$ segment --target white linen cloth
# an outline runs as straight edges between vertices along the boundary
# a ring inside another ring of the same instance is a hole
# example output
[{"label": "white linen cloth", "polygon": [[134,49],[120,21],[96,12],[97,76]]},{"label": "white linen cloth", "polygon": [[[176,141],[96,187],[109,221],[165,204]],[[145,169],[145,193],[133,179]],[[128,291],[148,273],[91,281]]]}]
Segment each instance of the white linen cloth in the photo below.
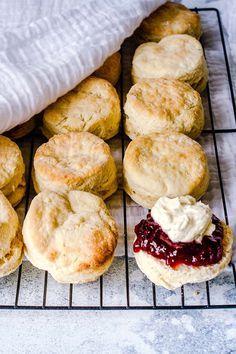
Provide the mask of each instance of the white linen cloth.
[{"label": "white linen cloth", "polygon": [[125,38],[131,35],[141,22],[147,16],[165,1],[161,0],[48,0],[41,1],[28,0],[0,0],[0,133],[8,130],[21,123],[26,121],[77,85],[81,81],[102,65],[105,59],[119,49],[121,44]]}]

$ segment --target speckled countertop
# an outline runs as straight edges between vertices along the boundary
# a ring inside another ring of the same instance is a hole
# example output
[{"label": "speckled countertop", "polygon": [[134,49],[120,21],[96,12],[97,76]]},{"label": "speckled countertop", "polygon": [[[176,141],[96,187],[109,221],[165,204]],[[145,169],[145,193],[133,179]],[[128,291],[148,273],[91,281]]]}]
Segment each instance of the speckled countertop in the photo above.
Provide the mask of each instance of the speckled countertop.
[{"label": "speckled countertop", "polygon": [[[148,353],[197,353],[236,353],[236,310],[228,309],[224,310],[182,310],[140,311],[136,310],[124,311],[29,311],[22,310],[18,311],[0,310],[0,353],[100,353]],[[226,37],[230,36],[232,58],[236,61],[236,43],[231,41],[235,34],[233,17],[228,15],[232,12],[232,7],[236,8],[236,0],[207,0],[191,1],[181,1],[189,7],[216,7],[221,11]],[[233,60],[231,60],[231,69],[234,70]]]},{"label": "speckled countertop", "polygon": [[188,354],[192,352],[199,354],[206,353],[211,354],[236,353],[236,312],[227,310],[196,310],[192,311],[134,311],[122,312],[118,311],[92,312],[73,312],[65,311],[31,312],[21,311],[13,312],[5,311],[0,313],[0,334],[1,342],[0,353],[7,353],[95,353],[114,354],[123,353],[127,354],[140,353],[150,354],[159,353],[177,353]]}]

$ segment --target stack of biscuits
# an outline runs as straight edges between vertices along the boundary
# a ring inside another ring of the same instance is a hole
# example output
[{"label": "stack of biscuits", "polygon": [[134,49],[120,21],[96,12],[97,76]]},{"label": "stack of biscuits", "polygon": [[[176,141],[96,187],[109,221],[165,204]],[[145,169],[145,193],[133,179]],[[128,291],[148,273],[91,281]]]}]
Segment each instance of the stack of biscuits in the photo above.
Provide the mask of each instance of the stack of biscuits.
[{"label": "stack of biscuits", "polygon": [[[116,192],[118,187],[116,166],[108,144],[103,140],[109,140],[119,132],[121,114],[119,97],[114,86],[118,81],[121,70],[121,58],[118,52],[107,59],[103,66],[68,93],[44,110],[42,131],[48,141],[39,147],[34,156],[32,176],[34,187],[37,194],[30,206],[23,225],[23,234],[25,254],[34,266],[47,271],[58,281],[64,283],[82,283],[95,280],[108,269],[113,259],[118,237],[117,226],[103,201]],[[167,2],[142,23],[135,35],[139,45],[134,54],[131,73],[134,84],[128,93],[124,107],[124,129],[127,136],[132,139],[125,153],[123,166],[125,191],[135,202],[146,208],[151,208],[160,197],[174,197],[190,195],[198,199],[206,192],[209,182],[209,172],[207,158],[203,148],[195,140],[200,134],[204,126],[204,113],[200,93],[206,88],[208,77],[207,67],[202,47],[199,41],[202,31],[199,16],[182,5]],[[18,194],[24,184],[24,165],[18,146],[7,138],[0,136],[0,162],[2,169],[0,176],[0,208],[8,210],[3,223],[11,218],[15,222],[4,231],[4,235],[10,235],[1,239],[0,256],[9,259],[15,254],[13,270],[21,262],[20,234],[16,216],[5,196],[15,206],[21,198]],[[18,253],[14,251],[18,246]]]}]

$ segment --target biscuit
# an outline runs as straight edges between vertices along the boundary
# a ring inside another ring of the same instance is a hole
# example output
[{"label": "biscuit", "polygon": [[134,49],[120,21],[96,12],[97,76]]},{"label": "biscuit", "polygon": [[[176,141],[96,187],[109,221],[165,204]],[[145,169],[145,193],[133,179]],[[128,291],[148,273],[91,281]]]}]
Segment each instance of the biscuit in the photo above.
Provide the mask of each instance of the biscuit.
[{"label": "biscuit", "polygon": [[179,35],[171,35],[164,38],[158,43],[152,42],[141,44],[136,50],[133,58],[132,67],[132,74],[133,82],[135,83],[143,79],[163,78],[176,79],[188,83],[199,92],[202,92],[206,86],[208,78],[208,73],[205,59],[202,47],[199,41],[188,35],[181,34]]},{"label": "biscuit", "polygon": [[33,131],[35,129],[36,125],[36,118],[34,117],[28,121],[22,124],[17,126],[9,131],[8,131],[4,134],[11,139],[14,140],[15,140],[19,139],[27,135]]},{"label": "biscuit", "polygon": [[185,284],[190,283],[195,283],[200,282],[207,281],[215,277],[223,271],[230,261],[232,254],[233,234],[231,229],[223,222],[221,222],[224,231],[223,244],[223,256],[221,260],[217,263],[212,265],[206,266],[201,266],[195,267],[182,264],[177,268],[173,268],[167,265],[166,265],[165,261],[156,258],[151,255],[147,254],[145,251],[141,251],[135,254],[135,258],[139,267],[144,274],[156,285],[160,285],[168,289],[173,290]]},{"label": "biscuit", "polygon": [[40,193],[33,199],[23,225],[23,235],[25,246],[25,254],[34,266],[47,271],[59,282],[66,283],[82,283],[96,280],[101,275],[107,270],[113,259],[118,237],[117,227],[106,206],[102,199],[90,193],[78,191],[71,191],[64,195],[49,191],[45,191]]},{"label": "biscuit", "polygon": [[19,222],[18,217],[15,211],[12,207],[11,205],[2,192],[0,190],[0,260],[10,249],[10,245],[12,241],[15,237],[18,227]]},{"label": "biscuit", "polygon": [[201,133],[204,125],[204,113],[201,98],[198,92],[193,89],[190,85],[177,80],[163,79],[156,79],[142,80],[133,86],[128,93],[124,109],[126,115],[125,122],[125,133],[132,139],[141,135],[159,132],[178,132],[183,133],[194,139]]},{"label": "biscuit", "polygon": [[0,190],[0,277],[5,276],[11,273],[21,264],[23,255],[23,245],[21,232],[19,226],[19,220],[17,214],[7,199]]},{"label": "biscuit", "polygon": [[26,183],[24,175],[22,179],[22,180],[18,186],[17,186],[16,190],[8,195],[7,198],[9,200],[13,207],[16,207],[22,200],[25,195],[26,189]]},{"label": "biscuit", "polygon": [[12,240],[11,245],[9,252],[5,254],[1,259],[0,257],[0,277],[3,277],[8,275],[12,273],[21,265],[23,258],[23,248],[22,235],[20,230],[17,231],[16,237]]},{"label": "biscuit", "polygon": [[7,196],[14,192],[21,182],[25,171],[25,168],[21,152],[17,144],[12,141],[8,138],[0,135],[0,189],[3,193],[3,194]]},{"label": "biscuit", "polygon": [[178,34],[187,34],[196,38],[199,39],[202,33],[201,23],[200,20],[200,16],[186,8],[184,5],[170,2],[166,2],[165,4],[161,6],[155,11],[147,18],[143,21],[140,27],[137,32],[139,38],[140,38],[145,42],[151,41],[156,42],[169,35]]},{"label": "biscuit", "polygon": [[114,54],[107,58],[103,65],[92,74],[95,76],[104,79],[108,81],[114,86],[115,86],[119,79],[121,71],[121,56],[119,52],[114,53]]},{"label": "biscuit", "polygon": [[203,149],[198,143],[185,135],[178,133],[152,133],[154,134],[145,135],[137,138],[131,142],[126,150],[123,163],[124,171],[124,188],[127,194],[137,203],[147,208],[152,208],[158,198],[163,196],[174,197],[185,195],[191,195],[198,199],[206,192],[209,182],[209,176],[207,158]]},{"label": "biscuit", "polygon": [[89,77],[71,91],[51,105],[45,110],[43,118],[43,134],[48,138],[56,134],[71,132],[79,132],[86,131],[94,134],[105,140],[109,139],[118,133],[121,115],[120,110],[120,103],[118,95],[114,87],[107,81],[100,78],[93,77]]},{"label": "biscuit", "polygon": [[93,193],[105,199],[115,192],[117,189],[116,166],[108,145],[103,140],[92,134],[87,132],[76,133],[75,131],[71,133],[56,135],[47,142],[39,147],[36,152],[34,158],[33,180],[35,189],[37,193],[46,189],[61,193],[65,193],[70,190],[81,190]]}]

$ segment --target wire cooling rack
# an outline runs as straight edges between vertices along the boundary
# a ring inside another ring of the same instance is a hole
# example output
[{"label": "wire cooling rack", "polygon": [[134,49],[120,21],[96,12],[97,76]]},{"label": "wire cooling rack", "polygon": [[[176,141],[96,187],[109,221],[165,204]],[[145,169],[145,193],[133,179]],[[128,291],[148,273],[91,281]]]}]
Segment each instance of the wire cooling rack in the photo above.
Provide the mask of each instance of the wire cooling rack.
[{"label": "wire cooling rack", "polygon": [[[48,273],[33,267],[28,261],[24,261],[16,272],[7,277],[0,279],[0,309],[70,309],[105,310],[112,309],[116,310],[131,309],[189,309],[236,308],[236,278],[235,265],[232,261],[225,271],[214,280],[198,284],[186,285],[175,291],[168,291],[151,283],[139,270],[132,255],[133,226],[146,214],[146,210],[136,205],[125,193],[120,186],[118,192],[107,202],[119,225],[120,235],[118,246],[119,250],[109,271],[96,282],[80,285],[68,285],[56,283]],[[200,13],[204,30],[202,42],[210,71],[209,85],[203,95],[203,101],[206,118],[206,126],[199,140],[208,154],[212,182],[204,200],[214,206],[214,212],[232,226],[235,226],[234,187],[236,180],[235,164],[236,158],[236,146],[235,142],[236,126],[236,111],[233,88],[223,31],[219,13],[217,9],[211,8],[197,8],[193,10]],[[33,134],[19,141],[19,145],[22,150],[26,164],[27,190],[26,197],[17,209],[19,216],[22,222],[34,194],[31,178],[32,160],[36,148],[45,140],[37,129]],[[121,50],[123,70],[118,89],[120,93],[122,110],[126,94],[131,86],[130,74],[131,60],[136,45],[133,38],[126,40]],[[118,165],[118,175],[121,180],[121,164],[124,153],[129,140],[123,133],[123,132],[109,142],[116,161]]]}]

